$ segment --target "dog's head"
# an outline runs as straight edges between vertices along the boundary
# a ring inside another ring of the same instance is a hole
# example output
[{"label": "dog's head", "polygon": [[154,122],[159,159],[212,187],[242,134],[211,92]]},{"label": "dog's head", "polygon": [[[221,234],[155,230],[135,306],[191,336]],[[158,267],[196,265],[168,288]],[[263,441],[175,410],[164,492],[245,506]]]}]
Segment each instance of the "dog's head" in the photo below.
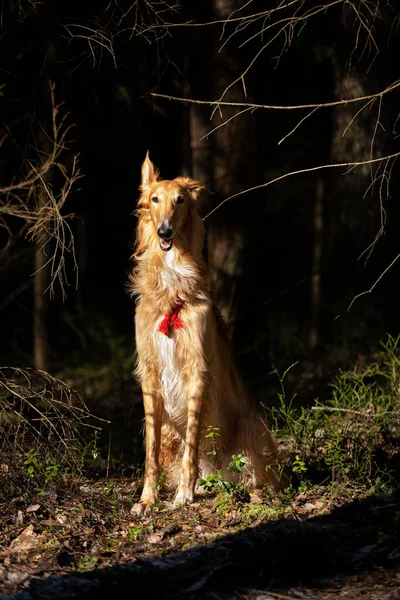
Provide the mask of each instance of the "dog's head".
[{"label": "dog's head", "polygon": [[160,248],[165,252],[170,250],[178,233],[183,227],[192,211],[197,208],[197,198],[206,190],[199,183],[187,177],[178,177],[172,180],[163,180],[159,178],[159,173],[147,154],[142,166],[141,197],[139,201],[139,208],[148,209],[159,239]]}]

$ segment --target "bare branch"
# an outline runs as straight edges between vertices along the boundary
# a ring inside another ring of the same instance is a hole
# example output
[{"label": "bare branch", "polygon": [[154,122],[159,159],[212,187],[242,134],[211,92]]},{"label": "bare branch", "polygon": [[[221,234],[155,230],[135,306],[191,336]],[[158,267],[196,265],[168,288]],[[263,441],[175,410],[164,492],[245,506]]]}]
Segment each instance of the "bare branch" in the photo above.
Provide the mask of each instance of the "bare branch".
[{"label": "bare branch", "polygon": [[327,164],[294,171],[284,174],[269,181],[239,192],[230,196],[222,201],[202,219],[205,220],[210,216],[224,204],[230,200],[250,192],[267,187],[281,180],[295,175],[317,171],[325,169],[343,167],[349,167],[348,172],[357,167],[357,166],[368,165],[372,163],[379,163],[386,160],[395,158],[400,155],[400,151],[393,154],[377,158],[371,160],[351,162]]},{"label": "bare branch", "polygon": [[[70,254],[72,261],[73,269],[78,277],[73,234],[68,221],[73,215],[63,215],[62,211],[73,186],[82,176],[78,167],[78,155],[73,158],[72,166],[68,171],[61,161],[61,155],[66,148],[66,140],[72,126],[66,125],[67,113],[60,117],[60,109],[62,105],[55,102],[55,85],[50,83],[51,117],[51,148],[49,153],[41,159],[39,165],[31,164],[25,177],[21,180],[0,188],[0,227],[11,235],[7,220],[8,217],[14,217],[23,221],[26,227],[25,235],[31,241],[43,243],[42,248],[49,257],[48,264],[51,264],[51,278],[48,289],[51,296],[54,294],[56,281],[60,286],[64,298],[66,294],[64,286],[67,282],[66,263],[66,253]],[[64,181],[59,191],[55,194],[53,187],[46,183],[46,175],[53,169],[58,171]],[[45,192],[45,202],[39,206],[37,202],[37,194],[40,186]]]},{"label": "bare branch", "polygon": [[9,367],[0,367],[0,417],[2,424],[2,450],[9,450],[11,442],[18,451],[34,448],[38,450],[50,441],[53,450],[74,462],[77,458],[76,452],[83,448],[82,427],[97,430],[101,428],[97,425],[93,424],[93,420],[107,422],[93,416],[77,393],[60,380],[43,371],[39,371]]},{"label": "bare branch", "polygon": [[224,121],[204,135],[204,136],[200,138],[200,141],[206,138],[220,128],[226,125],[226,124],[234,119],[239,116],[249,111],[250,111],[254,110],[250,107],[248,107],[244,109],[243,110],[236,113],[229,118]]},{"label": "bare branch", "polygon": [[337,407],[317,406],[313,406],[310,410],[318,411],[337,412],[341,412],[360,415],[366,418],[377,418],[389,414],[393,414],[400,415],[400,411],[385,411],[378,413],[368,413],[368,412],[351,409]]},{"label": "bare branch", "polygon": [[347,312],[349,312],[355,301],[359,298],[367,294],[370,294],[382,279],[389,270],[390,270],[400,257],[399,253],[392,261],[379,276],[371,287],[367,290],[356,295],[352,300],[347,309]]},{"label": "bare branch", "polygon": [[212,101],[199,100],[156,93],[150,93],[151,96],[163,98],[175,101],[212,106],[235,106],[243,108],[247,107],[257,109],[280,110],[295,110],[321,108],[329,108],[343,105],[346,106],[353,103],[372,100],[391,92],[400,87],[400,81],[396,81],[383,90],[374,94],[324,103],[312,103],[297,105],[268,105],[244,102],[232,102],[216,100]]}]

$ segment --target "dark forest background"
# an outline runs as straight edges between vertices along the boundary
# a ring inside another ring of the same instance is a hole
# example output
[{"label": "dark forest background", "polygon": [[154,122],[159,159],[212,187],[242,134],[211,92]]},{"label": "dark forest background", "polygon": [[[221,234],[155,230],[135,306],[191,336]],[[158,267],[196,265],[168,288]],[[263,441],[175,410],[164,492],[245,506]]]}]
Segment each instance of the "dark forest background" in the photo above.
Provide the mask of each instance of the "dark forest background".
[{"label": "dark forest background", "polygon": [[[371,352],[384,334],[399,334],[399,263],[386,270],[399,253],[399,173],[395,155],[398,150],[399,17],[393,2],[274,2],[223,0],[188,2],[80,2],[9,0],[1,5],[1,221],[0,278],[1,362],[6,365],[32,366],[62,376],[92,402],[91,409],[109,416],[121,402],[130,403],[134,357],[134,304],[125,291],[136,226],[135,214],[141,165],[147,150],[165,179],[186,174],[202,181],[210,192],[200,207],[204,215],[226,198],[289,173],[327,164],[381,161],[356,166],[306,171],[233,198],[207,218],[209,260],[213,275],[213,291],[232,330],[237,361],[250,389],[262,400],[269,392],[273,366],[283,369],[298,360],[297,375],[307,372],[310,378]],[[357,103],[294,110],[232,106],[201,104],[167,99],[151,94],[162,94],[185,99],[281,106],[312,105],[368,96]],[[57,242],[65,231],[62,283],[49,284],[63,254]],[[78,157],[81,178],[73,177],[74,157]],[[57,155],[42,173],[41,169],[56,148]],[[372,293],[356,296],[370,289],[384,273]],[[108,388],[97,389],[108,378]],[[48,261],[56,255],[56,266]]]}]

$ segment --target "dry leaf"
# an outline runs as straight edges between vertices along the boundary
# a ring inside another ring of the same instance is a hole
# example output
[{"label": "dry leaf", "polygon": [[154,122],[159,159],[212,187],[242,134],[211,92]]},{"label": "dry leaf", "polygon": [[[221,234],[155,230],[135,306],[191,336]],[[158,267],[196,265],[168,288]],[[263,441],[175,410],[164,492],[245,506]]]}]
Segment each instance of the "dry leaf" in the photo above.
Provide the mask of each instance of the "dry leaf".
[{"label": "dry leaf", "polygon": [[64,526],[66,525],[68,521],[68,517],[65,515],[61,514],[57,514],[56,513],[55,518],[59,524]]},{"label": "dry leaf", "polygon": [[254,493],[250,495],[250,502],[253,503],[262,503],[263,501],[262,497],[256,493]]},{"label": "dry leaf", "polygon": [[148,537],[148,541],[150,544],[154,544],[159,543],[162,539],[162,533],[160,532],[157,533],[153,532]]},{"label": "dry leaf", "polygon": [[38,536],[34,531],[33,525],[30,525],[24,529],[24,530],[19,536],[12,541],[9,547],[9,552],[12,553],[27,552],[31,549],[38,544],[43,536]]},{"label": "dry leaf", "polygon": [[57,520],[52,518],[50,518],[42,521],[41,522],[42,525],[49,526],[53,526],[60,527],[65,526]]}]

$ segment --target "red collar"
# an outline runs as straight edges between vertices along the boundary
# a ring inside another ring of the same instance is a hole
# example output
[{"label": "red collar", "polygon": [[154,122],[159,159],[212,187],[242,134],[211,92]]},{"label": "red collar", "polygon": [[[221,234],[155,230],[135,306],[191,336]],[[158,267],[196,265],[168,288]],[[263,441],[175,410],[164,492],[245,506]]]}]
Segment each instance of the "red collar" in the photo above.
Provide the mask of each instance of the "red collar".
[{"label": "red collar", "polygon": [[178,315],[183,305],[183,301],[181,301],[171,315],[165,315],[158,328],[158,331],[170,337],[172,334],[173,329],[178,329],[183,328],[183,323],[181,319],[180,319]]}]

